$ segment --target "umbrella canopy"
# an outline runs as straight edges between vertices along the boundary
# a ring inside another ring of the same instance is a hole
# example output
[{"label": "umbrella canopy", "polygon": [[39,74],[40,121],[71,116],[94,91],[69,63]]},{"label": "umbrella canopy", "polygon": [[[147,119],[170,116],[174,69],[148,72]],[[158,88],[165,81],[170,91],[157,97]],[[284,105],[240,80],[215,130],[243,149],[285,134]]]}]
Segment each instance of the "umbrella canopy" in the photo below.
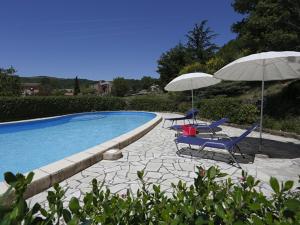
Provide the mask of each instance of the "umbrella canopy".
[{"label": "umbrella canopy", "polygon": [[193,90],[209,86],[214,85],[220,82],[221,80],[214,78],[211,74],[201,73],[197,72],[199,73],[192,73],[184,74],[175,78],[169,83],[165,86],[165,90],[170,91],[182,91],[191,90],[192,94],[192,108],[194,108],[193,94]]},{"label": "umbrella canopy", "polygon": [[204,87],[210,86],[216,84],[220,82],[220,80],[213,77],[212,75],[204,73],[187,73],[189,74],[184,74],[173,79],[170,83],[166,85],[165,90],[170,91],[183,91],[197,89]]},{"label": "umbrella canopy", "polygon": [[283,52],[266,52],[255,54],[240,58],[225,66],[215,73],[215,77],[223,80],[242,81],[262,81],[261,111],[260,126],[260,150],[262,143],[262,132],[263,110],[264,83],[264,81],[278,80],[300,79],[300,52],[285,51]]},{"label": "umbrella canopy", "polygon": [[261,81],[282,80],[300,78],[300,52],[286,51],[284,52],[266,52],[250,55],[236,60],[225,66],[215,73],[215,77],[225,80],[246,81]]}]

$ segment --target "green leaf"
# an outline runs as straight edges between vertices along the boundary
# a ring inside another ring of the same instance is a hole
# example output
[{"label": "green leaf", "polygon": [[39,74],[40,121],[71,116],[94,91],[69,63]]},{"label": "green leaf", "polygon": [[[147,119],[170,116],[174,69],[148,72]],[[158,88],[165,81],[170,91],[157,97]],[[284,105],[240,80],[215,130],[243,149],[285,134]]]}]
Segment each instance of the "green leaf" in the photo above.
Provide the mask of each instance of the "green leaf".
[{"label": "green leaf", "polygon": [[252,188],[254,185],[254,178],[252,176],[248,176],[246,180],[246,182],[248,186],[248,187]]},{"label": "green leaf", "polygon": [[263,221],[258,217],[255,215],[253,215],[252,218],[254,224],[257,225],[264,225]]},{"label": "green leaf", "polygon": [[34,175],[34,174],[35,173],[31,172],[27,175],[26,180],[27,184],[30,184],[32,182]]},{"label": "green leaf", "polygon": [[275,177],[271,177],[270,180],[270,184],[274,192],[278,194],[280,191],[279,183],[277,179]]},{"label": "green leaf", "polygon": [[137,172],[138,177],[140,180],[143,179],[144,174],[144,170],[140,171]]},{"label": "green leaf", "polygon": [[217,215],[223,219],[225,218],[225,212],[222,206],[218,204],[214,206],[216,207],[215,208]]},{"label": "green leaf", "polygon": [[16,182],[17,182],[17,179],[15,175],[11,172],[7,172],[4,174],[4,178],[7,184],[12,185]]},{"label": "green leaf", "polygon": [[300,211],[300,201],[296,199],[288,199],[285,204],[288,209],[290,209],[290,210],[295,212]]},{"label": "green leaf", "polygon": [[80,207],[79,200],[77,199],[78,198],[72,197],[69,203],[69,207],[70,209],[73,213],[77,213],[79,211]]},{"label": "green leaf", "polygon": [[63,217],[66,223],[69,223],[71,220],[71,214],[69,210],[65,209],[64,208],[62,212],[63,216]]},{"label": "green leaf", "polygon": [[34,214],[38,212],[39,211],[41,207],[39,203],[37,203],[33,206],[32,211],[33,215]]},{"label": "green leaf", "polygon": [[216,175],[216,168],[212,166],[212,167],[209,168],[207,172],[209,178],[213,179]]},{"label": "green leaf", "polygon": [[293,186],[294,184],[294,182],[290,180],[285,182],[283,190],[286,191],[290,190]]},{"label": "green leaf", "polygon": [[41,208],[40,211],[43,216],[46,217],[48,216],[48,212],[43,208]]},{"label": "green leaf", "polygon": [[78,225],[79,223],[79,219],[76,217],[75,217],[66,224],[71,225]]}]

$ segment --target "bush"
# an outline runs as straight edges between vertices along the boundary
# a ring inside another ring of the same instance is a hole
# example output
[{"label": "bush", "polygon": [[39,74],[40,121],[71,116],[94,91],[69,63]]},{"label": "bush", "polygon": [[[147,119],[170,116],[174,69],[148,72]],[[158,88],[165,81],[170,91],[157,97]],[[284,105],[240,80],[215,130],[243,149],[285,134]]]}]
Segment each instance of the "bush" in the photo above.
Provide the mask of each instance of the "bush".
[{"label": "bush", "polygon": [[171,100],[167,98],[158,96],[154,96],[148,95],[150,96],[141,96],[131,97],[127,99],[127,110],[135,110],[154,111],[178,111],[177,106],[174,101]]},{"label": "bush", "polygon": [[4,97],[0,98],[0,121],[7,121],[51,116],[73,113],[85,112],[94,110],[98,111],[113,110],[121,110],[125,108],[125,102],[123,98],[108,97],[86,96],[67,97],[65,96],[52,96],[50,97],[16,97],[8,98]]},{"label": "bush", "polygon": [[294,132],[298,134],[300,134],[300,117],[288,117],[284,119],[275,119],[271,117],[267,116],[264,117],[263,125],[264,127],[276,130],[279,130],[287,132]]},{"label": "bush", "polygon": [[60,224],[65,221],[68,225],[79,224],[192,224],[281,224],[291,225],[300,223],[300,196],[291,191],[293,187],[293,181],[286,181],[280,185],[276,178],[272,177],[269,182],[273,191],[271,197],[266,197],[262,192],[258,192],[256,187],[260,182],[243,172],[239,183],[233,183],[231,178],[224,178],[227,174],[221,173],[218,168],[210,167],[207,171],[198,166],[199,171],[193,185],[189,186],[180,180],[177,185],[172,184],[174,191],[173,196],[168,196],[161,190],[159,185],[149,185],[143,179],[143,171],[137,173],[142,185],[142,189],[137,191],[135,197],[128,191],[126,195],[111,194],[109,190],[103,190],[103,182],[100,186],[96,178],[92,182],[92,191],[85,194],[82,203],[76,197],[72,197],[67,208],[62,200],[65,192],[58,184],[54,185],[54,190],[48,192],[47,198],[49,207],[45,210],[38,202],[30,209],[22,196],[33,177],[32,171],[26,178],[20,174],[5,173],[5,180],[15,191],[15,198],[11,205],[5,205],[3,201],[7,196],[9,192],[0,197],[0,225],[19,224]]},{"label": "bush", "polygon": [[192,108],[191,102],[182,102],[178,104],[178,108],[177,111],[180,112],[185,113]]},{"label": "bush", "polygon": [[277,119],[284,119],[288,117],[299,116],[300,114],[300,80],[297,80],[290,83],[282,89],[282,91],[278,93],[271,95],[266,98],[265,109],[265,114],[268,115]]},{"label": "bush", "polygon": [[217,120],[223,117],[228,117],[232,123],[245,124],[250,124],[256,122],[258,117],[258,111],[255,105],[247,103],[243,103],[241,100],[232,98],[224,98],[218,97],[218,98],[202,100],[198,103],[198,107],[200,110],[200,116],[204,118],[210,119]]}]

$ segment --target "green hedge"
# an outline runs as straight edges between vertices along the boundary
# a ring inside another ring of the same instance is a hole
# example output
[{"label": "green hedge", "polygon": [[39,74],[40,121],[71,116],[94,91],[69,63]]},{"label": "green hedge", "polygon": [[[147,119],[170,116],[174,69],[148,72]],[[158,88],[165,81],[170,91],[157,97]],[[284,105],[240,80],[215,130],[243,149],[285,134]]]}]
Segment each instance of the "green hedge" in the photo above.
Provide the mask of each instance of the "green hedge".
[{"label": "green hedge", "polygon": [[127,98],[127,105],[126,109],[131,110],[135,110],[154,111],[178,111],[178,108],[174,101],[169,99],[165,97],[153,96],[135,96],[137,97],[133,97]]},{"label": "green hedge", "polygon": [[[178,102],[173,99],[168,98],[164,96],[138,96],[126,98],[87,96],[70,97],[56,96],[49,96],[47,97],[4,97],[0,98],[0,121],[7,121],[52,116],[73,113],[93,111],[120,110],[132,110],[155,111],[186,112],[191,106],[191,102]],[[249,124],[257,121],[257,116],[258,112],[255,106],[251,104],[244,103],[240,100],[229,98],[216,98],[203,100],[195,104],[200,110],[200,116],[209,119],[217,120],[223,117],[228,117],[231,122],[241,124]]]},{"label": "green hedge", "polygon": [[13,97],[9,98],[5,97],[0,98],[0,121],[7,121],[34,118],[52,116],[65,114],[91,111],[120,110],[125,109],[125,100],[121,98],[109,97],[84,96],[72,97],[64,97],[60,96],[56,97],[52,96],[50,97]]},{"label": "green hedge", "polygon": [[258,184],[261,182],[243,171],[240,179],[235,182],[218,168],[212,166],[207,170],[199,166],[196,176],[192,185],[180,181],[176,184],[172,184],[174,194],[168,195],[162,190],[160,185],[148,183],[144,180],[144,171],[137,172],[141,188],[133,194],[128,190],[126,195],[112,194],[109,189],[105,189],[103,181],[92,180],[92,190],[83,195],[83,202],[74,196],[69,200],[68,205],[63,200],[66,191],[57,184],[48,192],[46,208],[38,203],[31,207],[28,206],[23,196],[28,184],[32,181],[34,173],[29,173],[26,178],[21,174],[5,173],[5,180],[16,194],[15,198],[11,198],[13,192],[9,191],[0,196],[0,225],[26,224],[39,225],[66,224],[71,225],[124,224],[150,224],[148,225],[170,224],[174,225],[189,224],[248,225],[271,225],[275,224],[290,225],[300,224],[300,203],[299,186],[294,187],[294,181],[286,181],[281,183],[274,177],[269,178],[272,192],[268,197],[259,191]]},{"label": "green hedge", "polygon": [[[126,98],[87,96],[69,97],[55,96],[46,97],[4,97],[0,98],[0,121],[7,121],[52,116],[73,113],[92,111],[121,110],[132,110],[155,111],[186,112],[191,106],[191,102],[178,102],[164,96],[138,96]],[[204,99],[195,104],[200,110],[200,116],[208,119],[217,120],[223,117],[228,117],[231,122],[241,124],[249,124],[257,121],[258,110],[254,104],[244,103],[240,100],[232,98],[216,98],[214,99]]]},{"label": "green hedge", "polygon": [[257,121],[259,112],[255,105],[249,103],[245,103],[241,100],[232,98],[216,98],[212,99],[208,99],[202,100],[196,104],[200,111],[200,117],[215,120],[217,120],[223,117],[226,117],[230,119],[230,122],[240,124],[249,124],[253,123]]}]

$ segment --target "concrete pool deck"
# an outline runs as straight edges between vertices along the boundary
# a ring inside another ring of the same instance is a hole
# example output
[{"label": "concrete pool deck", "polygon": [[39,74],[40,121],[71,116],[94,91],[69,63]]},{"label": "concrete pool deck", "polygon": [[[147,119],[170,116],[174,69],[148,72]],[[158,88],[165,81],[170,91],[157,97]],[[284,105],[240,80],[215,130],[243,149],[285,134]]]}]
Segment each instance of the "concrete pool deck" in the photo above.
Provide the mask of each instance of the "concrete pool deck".
[{"label": "concrete pool deck", "polygon": [[[177,149],[173,141],[175,132],[166,128],[162,128],[162,122],[144,136],[135,142],[122,149],[123,158],[113,161],[103,160],[91,166],[60,183],[61,187],[68,188],[64,201],[67,203],[74,196],[82,199],[84,193],[91,190],[91,180],[95,178],[100,181],[104,181],[104,185],[109,188],[114,193],[126,193],[127,189],[134,193],[140,186],[136,172],[145,169],[145,181],[161,185],[161,189],[168,193],[172,193],[171,183],[176,183],[180,180],[186,181],[188,184],[192,184],[195,176],[196,166],[202,166],[206,168],[213,166],[218,166],[222,171],[227,173],[237,182],[242,170],[232,165],[228,164],[229,156],[225,151],[220,151],[208,148],[201,153],[193,152],[184,149],[180,152],[187,157],[178,156],[176,153]],[[262,181],[259,188],[268,195],[270,189],[268,182],[271,176],[275,176],[280,180],[294,180],[297,185],[300,172],[300,140],[267,134],[263,134],[264,140],[264,147],[261,155],[257,155],[258,143],[258,132],[252,132],[240,145],[241,149],[246,155],[246,159],[237,157],[243,169],[251,175]],[[224,133],[230,136],[239,136],[244,130],[222,125],[219,134]],[[47,190],[28,199],[31,206],[36,202],[45,203],[47,194]],[[176,115],[162,113],[161,115],[167,117]]]}]

